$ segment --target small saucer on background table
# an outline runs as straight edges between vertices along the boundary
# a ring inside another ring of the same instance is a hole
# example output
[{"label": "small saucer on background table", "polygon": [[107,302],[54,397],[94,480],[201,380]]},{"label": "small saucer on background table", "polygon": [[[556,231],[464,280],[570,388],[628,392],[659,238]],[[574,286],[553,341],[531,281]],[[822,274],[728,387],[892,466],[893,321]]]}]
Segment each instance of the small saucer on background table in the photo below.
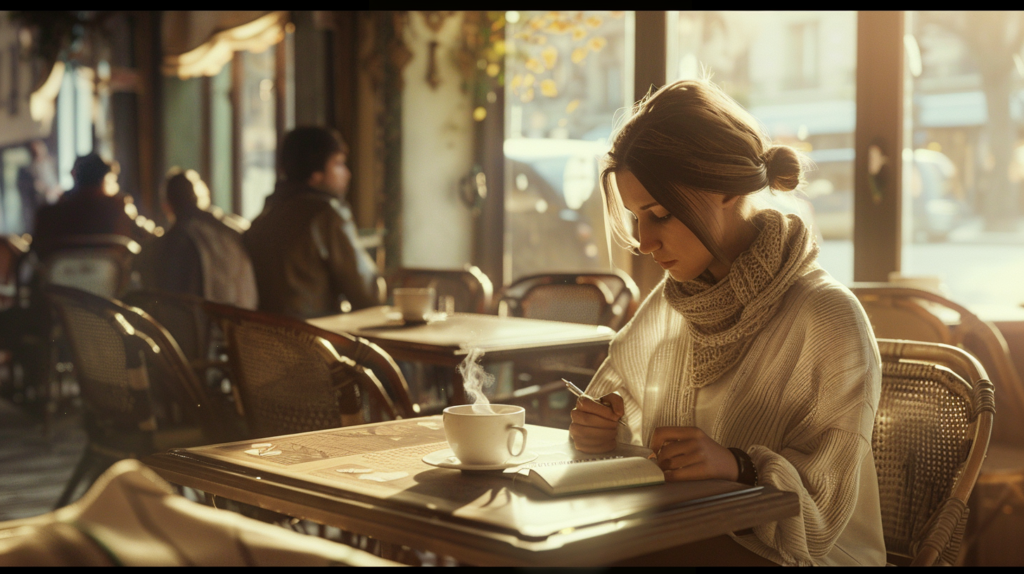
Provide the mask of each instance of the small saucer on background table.
[{"label": "small saucer on background table", "polygon": [[385,315],[389,325],[407,325],[412,326],[444,321],[447,319],[448,315],[444,312],[435,311],[425,315],[423,320],[419,321],[411,320],[404,320],[400,311],[396,308],[392,307]]}]

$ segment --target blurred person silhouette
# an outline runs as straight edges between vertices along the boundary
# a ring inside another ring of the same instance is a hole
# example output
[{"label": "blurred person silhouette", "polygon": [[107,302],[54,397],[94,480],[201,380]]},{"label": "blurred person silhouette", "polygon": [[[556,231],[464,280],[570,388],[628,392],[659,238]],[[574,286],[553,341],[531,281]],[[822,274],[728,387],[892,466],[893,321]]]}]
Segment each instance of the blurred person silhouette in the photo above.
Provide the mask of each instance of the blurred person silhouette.
[{"label": "blurred person silhouette", "polygon": [[117,183],[117,169],[94,152],[76,159],[71,174],[75,183],[74,187],[62,195],[55,204],[41,207],[37,213],[34,229],[33,247],[68,236],[88,234],[113,234],[122,235],[142,243],[151,237],[149,231],[136,224],[137,209],[129,195],[120,192]]},{"label": "blurred person silhouette", "polygon": [[17,175],[17,186],[21,202],[23,233],[33,233],[36,214],[41,206],[54,203],[60,196],[62,192],[58,181],[56,163],[53,157],[49,153],[47,146],[42,140],[34,140],[27,146],[31,156],[31,163],[19,168]]},{"label": "blurred person silhouette", "polygon": [[144,288],[191,294],[212,301],[255,310],[257,304],[256,281],[250,259],[242,243],[242,237],[237,229],[228,225],[210,211],[210,194],[208,188],[195,170],[183,171],[177,167],[170,170],[166,179],[162,207],[172,226],[164,235],[149,242],[136,260],[136,269],[139,273]]},{"label": "blurred person silhouette", "polygon": [[384,292],[376,265],[360,246],[351,210],[345,200],[350,174],[346,166],[347,146],[336,131],[320,127],[299,127],[288,133],[283,140],[278,155],[279,172],[284,175],[267,199],[263,210],[242,237],[255,269],[261,310],[305,318],[336,314],[345,309],[360,309],[381,304]]}]

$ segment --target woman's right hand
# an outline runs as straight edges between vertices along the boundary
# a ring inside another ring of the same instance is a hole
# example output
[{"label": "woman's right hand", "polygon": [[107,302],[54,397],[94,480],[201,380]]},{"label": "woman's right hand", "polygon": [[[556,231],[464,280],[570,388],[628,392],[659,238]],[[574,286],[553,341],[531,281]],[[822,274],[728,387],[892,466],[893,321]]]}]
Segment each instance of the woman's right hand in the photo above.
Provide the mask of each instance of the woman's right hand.
[{"label": "woman's right hand", "polygon": [[618,431],[618,421],[624,414],[624,404],[621,396],[615,393],[610,393],[600,398],[601,403],[582,397],[578,397],[576,407],[570,412],[572,423],[569,428],[570,437],[576,449],[582,452],[591,453],[603,453],[614,449],[616,445],[616,438]]}]

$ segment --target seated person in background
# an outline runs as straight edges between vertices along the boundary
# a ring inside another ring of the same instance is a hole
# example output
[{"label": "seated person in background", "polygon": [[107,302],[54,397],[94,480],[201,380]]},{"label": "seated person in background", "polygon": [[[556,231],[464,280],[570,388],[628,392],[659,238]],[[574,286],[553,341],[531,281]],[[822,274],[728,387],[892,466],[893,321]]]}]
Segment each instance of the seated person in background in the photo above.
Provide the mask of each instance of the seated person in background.
[{"label": "seated person in background", "polygon": [[137,209],[131,197],[119,192],[112,166],[94,152],[77,159],[71,171],[75,184],[73,188],[61,196],[56,204],[41,207],[37,213],[34,227],[33,248],[68,236],[88,234],[111,234],[122,235],[140,242],[147,240],[152,235],[136,224]]},{"label": "seated person in background", "polygon": [[210,301],[251,309],[256,309],[257,293],[253,268],[238,231],[224,223],[207,209],[210,203],[208,188],[195,171],[172,168],[166,181],[163,207],[168,218],[173,224],[164,235],[151,241],[143,250],[136,261],[136,268],[146,289],[192,294]]},{"label": "seated person in background", "polygon": [[285,177],[266,200],[264,209],[244,235],[243,240],[253,262],[259,294],[260,310],[286,314],[304,319],[340,313],[343,308],[360,309],[381,304],[383,292],[375,264],[360,246],[351,211],[344,199],[350,176],[345,163],[347,148],[336,131],[318,127],[299,127],[287,134],[281,144],[278,163]]}]

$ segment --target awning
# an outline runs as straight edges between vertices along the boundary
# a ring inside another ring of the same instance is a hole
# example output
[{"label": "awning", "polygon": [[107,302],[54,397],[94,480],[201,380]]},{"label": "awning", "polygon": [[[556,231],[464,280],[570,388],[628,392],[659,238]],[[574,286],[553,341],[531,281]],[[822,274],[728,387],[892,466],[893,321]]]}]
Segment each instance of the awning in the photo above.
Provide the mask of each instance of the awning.
[{"label": "awning", "polygon": [[194,77],[215,75],[230,61],[236,51],[262,52],[283,39],[289,11],[166,11],[164,15],[162,25],[163,49],[164,53],[163,74],[184,79]]}]

